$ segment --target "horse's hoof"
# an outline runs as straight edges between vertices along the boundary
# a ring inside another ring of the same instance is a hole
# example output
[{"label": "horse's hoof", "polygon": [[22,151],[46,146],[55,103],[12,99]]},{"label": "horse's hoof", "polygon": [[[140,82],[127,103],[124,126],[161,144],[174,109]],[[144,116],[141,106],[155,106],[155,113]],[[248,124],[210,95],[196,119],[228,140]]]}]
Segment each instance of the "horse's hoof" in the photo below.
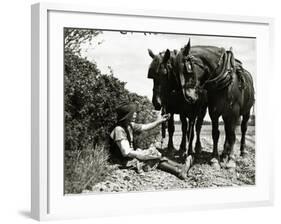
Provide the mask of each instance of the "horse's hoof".
[{"label": "horse's hoof", "polygon": [[244,158],[248,156],[248,152],[244,151],[240,153],[240,155],[243,159]]},{"label": "horse's hoof", "polygon": [[212,158],[211,161],[211,165],[214,169],[219,170],[221,168],[219,162],[217,158]]},{"label": "horse's hoof", "polygon": [[236,166],[236,164],[235,160],[231,159],[226,163],[226,168],[230,170],[235,170]]},{"label": "horse's hoof", "polygon": [[183,148],[181,146],[177,152],[177,154],[182,154],[180,155],[185,154],[187,153],[187,152],[186,148]]},{"label": "horse's hoof", "polygon": [[199,150],[195,150],[195,155],[198,156],[202,154],[202,150],[197,151]]},{"label": "horse's hoof", "polygon": [[169,147],[166,149],[170,152],[177,152],[177,150],[173,147]]},{"label": "horse's hoof", "polygon": [[220,157],[220,160],[223,161],[227,161],[229,157],[230,156],[226,153],[222,153]]},{"label": "horse's hoof", "polygon": [[213,163],[212,166],[212,168],[216,170],[220,170],[221,168],[220,164],[218,163]]},{"label": "horse's hoof", "polygon": [[199,159],[201,155],[201,153],[195,152],[194,157],[197,159]]},{"label": "horse's hoof", "polygon": [[178,154],[187,154],[187,152],[186,148],[179,148],[178,152],[177,150]]},{"label": "horse's hoof", "polygon": [[171,157],[175,156],[176,153],[177,155],[177,151],[173,150],[167,150],[169,151],[165,154],[169,157]]},{"label": "horse's hoof", "polygon": [[168,150],[171,151],[175,151],[176,150],[173,144],[168,144]]},{"label": "horse's hoof", "polygon": [[183,160],[184,162],[186,160],[188,156],[187,152],[182,152],[181,151],[180,156]]},{"label": "horse's hoof", "polygon": [[195,152],[196,154],[200,154],[202,152],[202,148],[201,145],[197,145],[197,143],[195,147]]}]

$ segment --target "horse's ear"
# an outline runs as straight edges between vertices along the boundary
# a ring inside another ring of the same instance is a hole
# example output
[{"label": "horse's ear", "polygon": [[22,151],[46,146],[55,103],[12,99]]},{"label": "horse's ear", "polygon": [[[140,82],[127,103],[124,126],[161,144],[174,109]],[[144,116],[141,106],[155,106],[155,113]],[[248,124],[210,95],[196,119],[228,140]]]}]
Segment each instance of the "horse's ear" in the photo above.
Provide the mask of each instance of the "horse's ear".
[{"label": "horse's ear", "polygon": [[183,54],[186,56],[188,55],[190,50],[191,45],[190,42],[190,38],[188,42],[188,43],[184,48]]},{"label": "horse's ear", "polygon": [[148,52],[151,58],[154,59],[155,56],[153,52],[151,51],[153,50],[148,49]]},{"label": "horse's ear", "polygon": [[170,58],[170,51],[171,50],[167,49],[163,58],[163,63],[167,63]]}]

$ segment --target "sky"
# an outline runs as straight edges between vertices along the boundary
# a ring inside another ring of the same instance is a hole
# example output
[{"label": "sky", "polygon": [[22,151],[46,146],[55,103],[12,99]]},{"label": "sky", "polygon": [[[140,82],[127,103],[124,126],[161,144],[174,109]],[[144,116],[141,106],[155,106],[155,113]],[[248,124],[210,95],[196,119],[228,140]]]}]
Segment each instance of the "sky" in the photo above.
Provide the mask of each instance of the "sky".
[{"label": "sky", "polygon": [[[187,44],[189,37],[191,40],[191,45],[212,45],[228,49],[232,46],[235,57],[243,62],[244,67],[253,75],[255,81],[256,65],[256,43],[255,39],[245,38],[197,36],[189,35],[165,34],[150,34],[144,35],[144,33],[128,33],[125,35],[117,31],[103,31],[103,33],[94,38],[92,45],[86,44],[83,46],[83,56],[87,57],[88,60],[95,62],[102,73],[109,74],[108,65],[112,68],[115,76],[121,80],[127,82],[126,86],[128,90],[147,96],[151,99],[152,95],[153,80],[147,78],[148,68],[152,60],[148,53],[148,48],[157,54],[161,51],[168,49],[179,49]],[[102,44],[97,45],[98,41]]]},{"label": "sky", "polygon": [[[190,38],[191,42],[191,46],[196,45],[211,45],[228,49],[233,48],[233,52],[236,58],[243,62],[243,66],[252,74],[255,83],[256,77],[256,40],[252,38],[223,37],[211,36],[168,34],[147,34],[135,32],[133,33],[128,32],[126,35],[122,34],[118,31],[105,31],[94,38],[91,45],[87,43],[81,46],[82,48],[82,56],[87,57],[88,60],[95,62],[100,70],[104,74],[109,74],[108,65],[112,68],[114,74],[119,80],[127,82],[126,87],[129,91],[134,92],[140,95],[147,96],[150,100],[152,97],[153,80],[147,78],[148,68],[152,60],[148,53],[148,49],[150,49],[156,54],[167,49],[178,49],[178,50],[186,44]],[[99,42],[102,44],[97,44]]]}]

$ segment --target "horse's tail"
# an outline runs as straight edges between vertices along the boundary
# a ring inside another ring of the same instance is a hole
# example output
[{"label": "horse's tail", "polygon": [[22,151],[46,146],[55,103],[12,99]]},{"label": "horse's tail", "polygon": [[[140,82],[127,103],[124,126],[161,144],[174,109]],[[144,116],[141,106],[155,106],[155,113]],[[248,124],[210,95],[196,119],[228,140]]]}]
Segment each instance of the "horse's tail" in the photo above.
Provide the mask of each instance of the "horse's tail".
[{"label": "horse's tail", "polygon": [[[242,94],[243,100],[243,104],[245,103],[247,109],[250,114],[251,107],[252,108],[254,108],[255,104],[255,95],[254,84],[252,76],[250,72],[245,69],[240,65],[240,66],[236,68],[236,73],[238,80],[239,89],[243,92]],[[246,113],[246,111],[243,112]]]}]

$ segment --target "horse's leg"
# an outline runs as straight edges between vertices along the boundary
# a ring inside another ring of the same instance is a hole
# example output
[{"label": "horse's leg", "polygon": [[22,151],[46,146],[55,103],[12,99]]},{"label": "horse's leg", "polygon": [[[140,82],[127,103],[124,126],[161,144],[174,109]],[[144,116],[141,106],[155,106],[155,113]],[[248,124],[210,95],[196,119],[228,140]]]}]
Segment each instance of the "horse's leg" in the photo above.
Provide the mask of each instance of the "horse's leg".
[{"label": "horse's leg", "polygon": [[237,121],[239,117],[237,114],[233,113],[231,117],[231,115],[226,118],[222,118],[224,119],[226,136],[224,147],[223,155],[227,155],[227,157],[225,157],[226,162],[226,168],[231,169],[235,169],[236,165],[235,160],[234,146],[236,138],[235,132]]},{"label": "horse's leg", "polygon": [[240,154],[243,158],[247,153],[245,151],[245,137],[248,125],[248,121],[250,117],[250,111],[244,115],[243,116],[242,122],[241,125],[241,140],[240,145],[241,143],[240,148]]},{"label": "horse's leg", "polygon": [[222,161],[224,165],[222,166],[225,166],[226,162],[227,164],[229,153],[229,141],[228,139],[230,135],[229,132],[230,134],[230,130],[229,123],[224,119],[223,118],[224,122],[225,135],[225,139],[223,151],[221,155],[221,161]]},{"label": "horse's leg", "polygon": [[171,114],[171,116],[169,120],[168,121],[168,131],[169,135],[168,146],[169,153],[170,152],[174,150],[173,138],[173,135],[175,130],[174,121],[174,114]]},{"label": "horse's leg", "polygon": [[218,142],[220,134],[219,127],[219,116],[211,113],[210,114],[212,122],[212,129],[213,147],[213,155],[211,161],[212,166],[215,168],[220,168],[219,161],[218,146]]},{"label": "horse's leg", "polygon": [[180,113],[180,118],[182,125],[182,138],[180,146],[179,153],[182,154],[186,153],[186,143],[187,127],[187,120],[185,115],[181,114]]},{"label": "horse's leg", "polygon": [[194,128],[195,118],[191,118],[193,119],[189,119],[188,134],[187,132],[188,142],[188,155],[192,155],[193,153],[193,144],[194,132]]},{"label": "horse's leg", "polygon": [[204,118],[206,114],[207,108],[207,106],[203,106],[200,110],[200,112],[197,118],[196,123],[196,138],[195,151],[196,155],[199,155],[201,152],[202,148],[200,138],[200,134]]}]

